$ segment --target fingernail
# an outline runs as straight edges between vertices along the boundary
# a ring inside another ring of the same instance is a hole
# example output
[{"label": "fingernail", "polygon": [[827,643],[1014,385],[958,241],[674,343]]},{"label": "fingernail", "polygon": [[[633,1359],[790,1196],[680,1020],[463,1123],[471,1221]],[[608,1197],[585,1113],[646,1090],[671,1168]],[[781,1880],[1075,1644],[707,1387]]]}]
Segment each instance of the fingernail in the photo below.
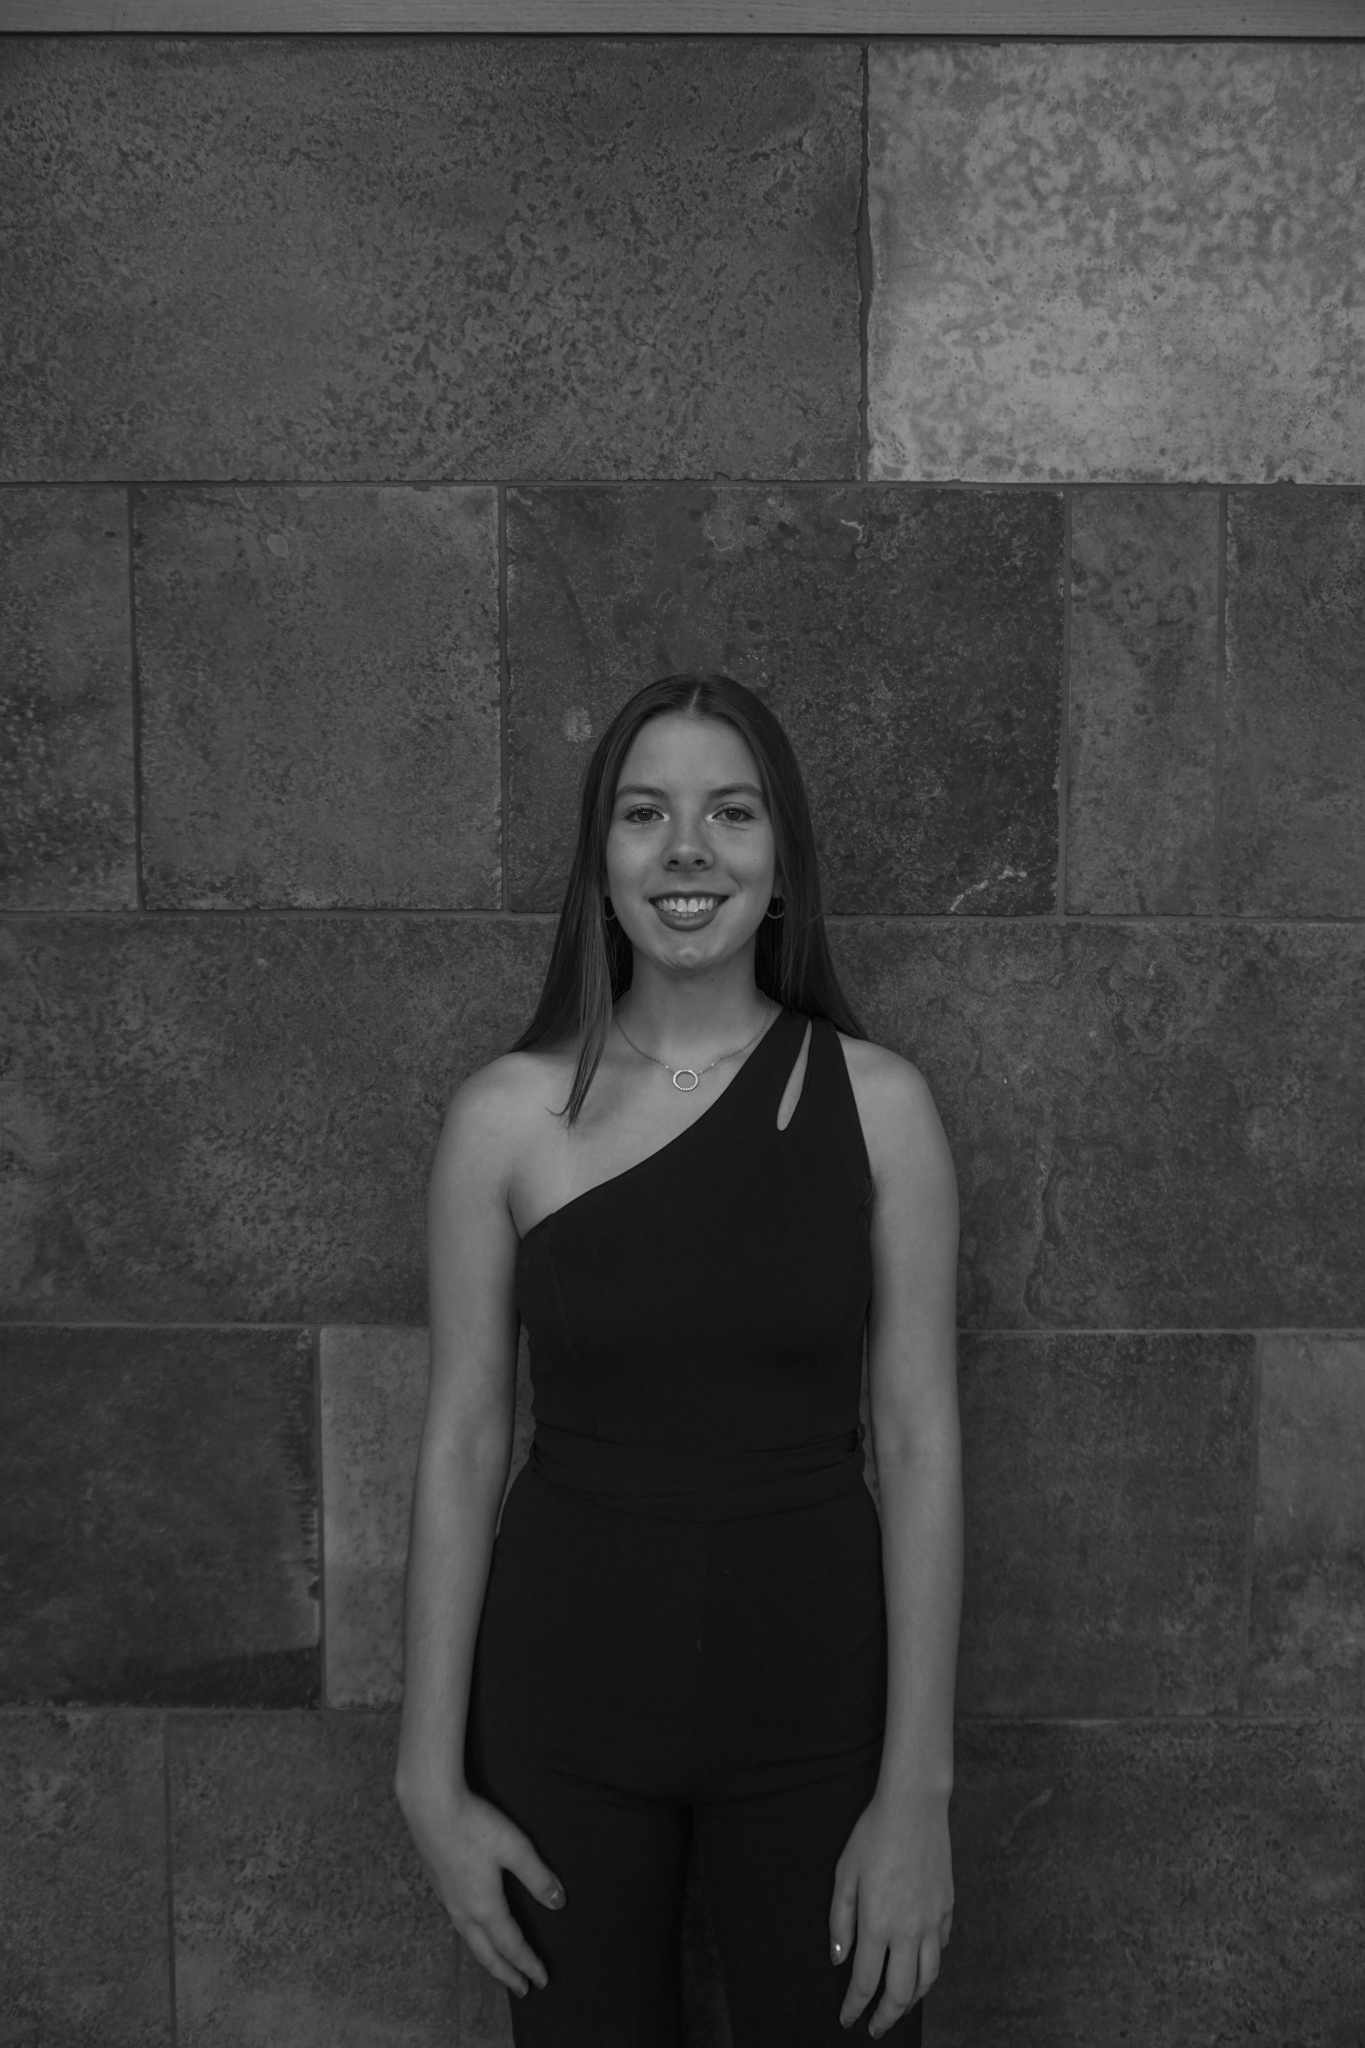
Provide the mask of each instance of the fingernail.
[{"label": "fingernail", "polygon": [[832,1941],[831,1948],[832,1959],[837,1962],[841,1959],[842,1953],[842,1948],[840,1943]]},{"label": "fingernail", "polygon": [[556,1909],[562,1907],[565,1902],[565,1895],[561,1887],[556,1886],[549,1895],[549,1905]]}]

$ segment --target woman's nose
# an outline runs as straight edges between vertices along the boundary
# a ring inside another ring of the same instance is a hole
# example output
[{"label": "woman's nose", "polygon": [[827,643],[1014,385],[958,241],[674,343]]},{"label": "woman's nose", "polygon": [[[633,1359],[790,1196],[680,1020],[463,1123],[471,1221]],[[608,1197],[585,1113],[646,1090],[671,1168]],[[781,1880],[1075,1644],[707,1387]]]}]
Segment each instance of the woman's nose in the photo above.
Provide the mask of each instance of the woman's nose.
[{"label": "woman's nose", "polygon": [[703,841],[699,826],[679,819],[670,838],[665,857],[665,864],[670,867],[700,868],[710,864],[711,856]]}]

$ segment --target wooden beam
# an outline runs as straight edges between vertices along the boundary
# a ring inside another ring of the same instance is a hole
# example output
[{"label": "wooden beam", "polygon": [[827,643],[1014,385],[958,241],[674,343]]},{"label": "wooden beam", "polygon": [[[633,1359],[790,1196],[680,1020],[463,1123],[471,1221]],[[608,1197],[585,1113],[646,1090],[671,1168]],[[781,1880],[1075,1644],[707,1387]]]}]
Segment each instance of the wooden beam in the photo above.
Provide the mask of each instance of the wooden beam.
[{"label": "wooden beam", "polygon": [[0,32],[327,33],[478,33],[931,35],[1177,37],[1365,37],[1365,0],[0,0]]}]

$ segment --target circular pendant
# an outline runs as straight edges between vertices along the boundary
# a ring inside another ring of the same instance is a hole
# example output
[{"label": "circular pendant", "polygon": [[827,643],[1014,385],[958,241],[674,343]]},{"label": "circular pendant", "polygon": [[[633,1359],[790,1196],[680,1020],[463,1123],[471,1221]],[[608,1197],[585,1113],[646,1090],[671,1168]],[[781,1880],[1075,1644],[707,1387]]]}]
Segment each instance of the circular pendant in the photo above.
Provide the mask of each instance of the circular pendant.
[{"label": "circular pendant", "polygon": [[[699,1084],[699,1075],[695,1070],[687,1069],[678,1069],[672,1075],[672,1082],[674,1086],[683,1092],[692,1092]],[[691,1078],[684,1082],[683,1075],[687,1075]]]}]

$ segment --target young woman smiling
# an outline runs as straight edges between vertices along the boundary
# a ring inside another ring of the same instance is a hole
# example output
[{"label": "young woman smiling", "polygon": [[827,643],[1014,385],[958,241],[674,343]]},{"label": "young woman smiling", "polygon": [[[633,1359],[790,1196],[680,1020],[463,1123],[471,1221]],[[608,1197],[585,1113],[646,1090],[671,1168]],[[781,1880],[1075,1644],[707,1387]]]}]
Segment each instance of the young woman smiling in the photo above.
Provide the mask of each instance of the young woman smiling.
[{"label": "young woman smiling", "polygon": [[[475,1958],[510,1990],[516,2048],[678,2048],[682,1889],[695,1828],[736,2048],[825,2048],[865,2014],[870,2034],[913,2043],[951,1926],[952,1713],[961,1581],[961,1480],[954,1349],[957,1210],[953,1165],[927,1086],[912,1064],[866,1039],[840,988],[823,929],[813,829],[791,743],[763,701],[728,677],[688,675],[654,681],[626,702],[596,747],[584,781],[577,846],[540,1004],[517,1045],[458,1089],[438,1143],[429,1196],[431,1370],[407,1573],[405,1693],[395,1790],[434,1886]],[[507,1497],[519,1320],[529,1331],[536,1439]],[[864,1335],[882,1520],[864,1483],[859,1412]]]}]

